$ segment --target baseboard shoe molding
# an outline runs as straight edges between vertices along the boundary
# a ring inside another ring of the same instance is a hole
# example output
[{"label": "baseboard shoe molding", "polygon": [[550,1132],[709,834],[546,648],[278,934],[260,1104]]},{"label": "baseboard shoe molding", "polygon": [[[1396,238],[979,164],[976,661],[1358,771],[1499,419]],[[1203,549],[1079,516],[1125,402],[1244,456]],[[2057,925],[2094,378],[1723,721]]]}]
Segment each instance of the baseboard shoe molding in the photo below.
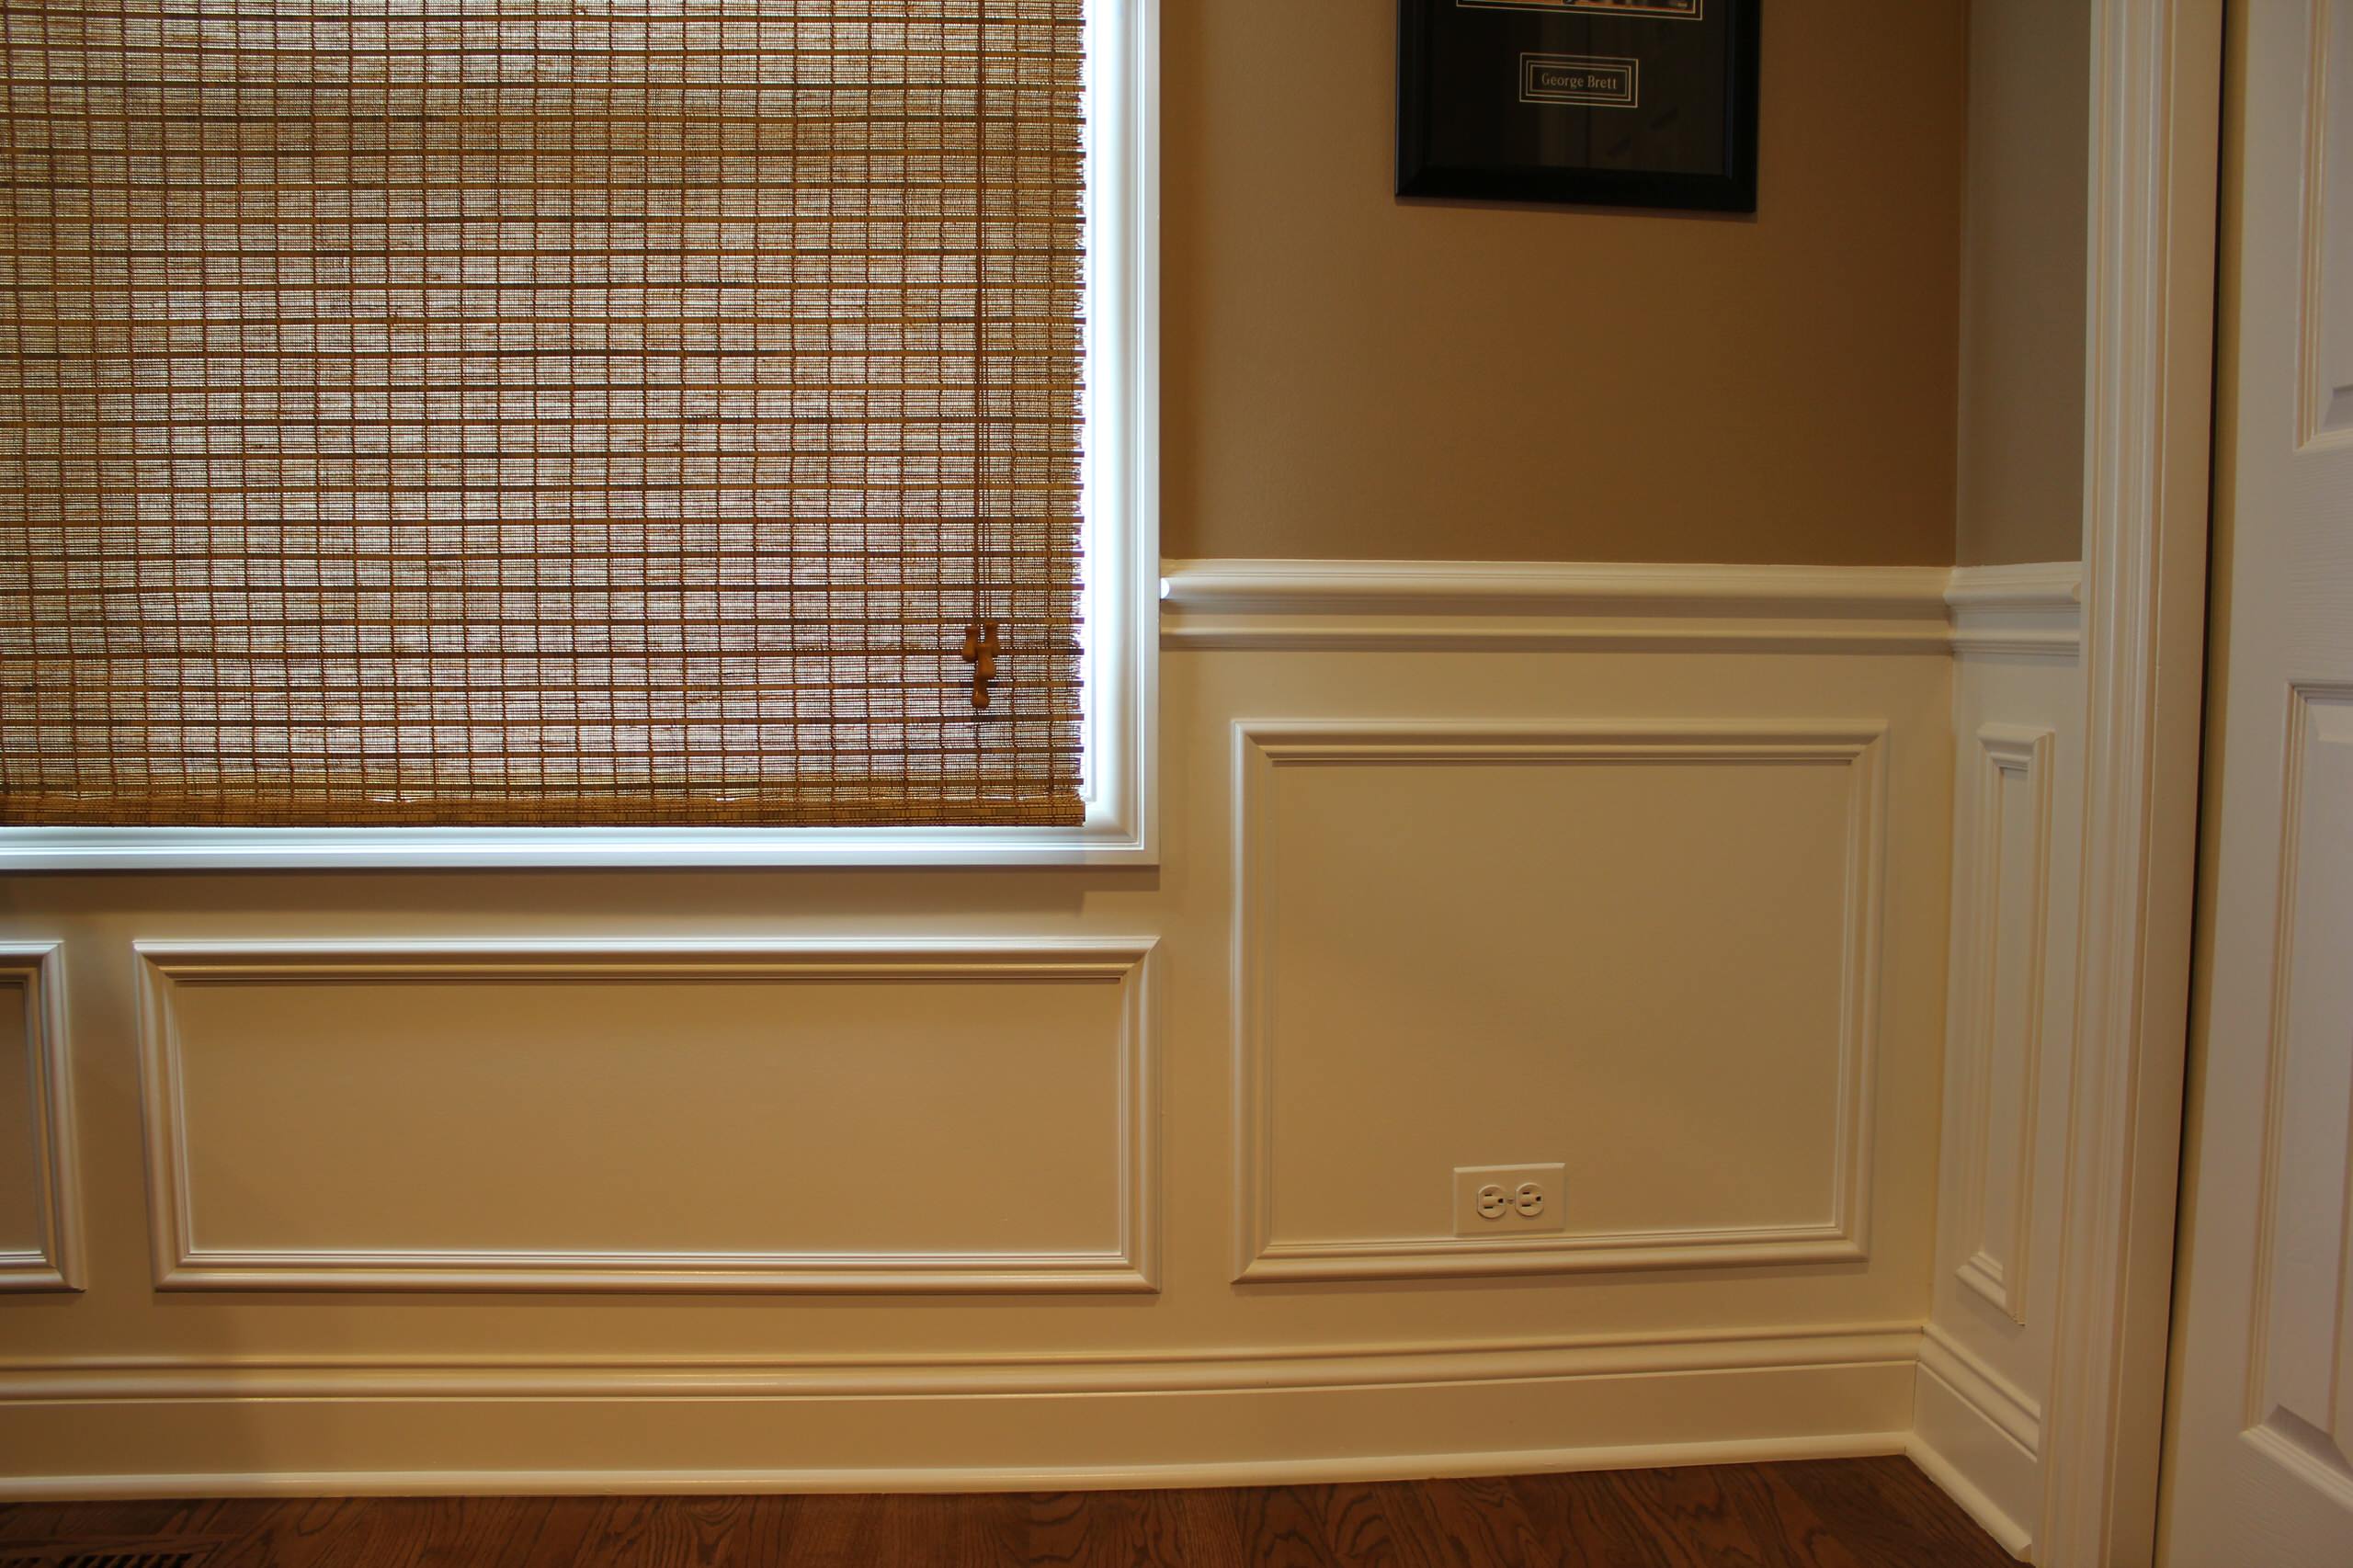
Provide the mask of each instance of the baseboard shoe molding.
[{"label": "baseboard shoe molding", "polygon": [[2031,1532],[2017,1522],[1938,1450],[1915,1432],[1907,1435],[1902,1452],[1960,1506],[2006,1551],[2021,1562],[2031,1562],[2033,1546]]},{"label": "baseboard shoe molding", "polygon": [[1909,653],[2074,660],[2081,642],[2082,565],[2075,562],[1983,567],[1824,566],[1594,562],[1231,559],[1164,562],[1161,642],[1165,647],[1207,650],[1726,652]]},{"label": "baseboard shoe molding", "polygon": [[1908,1433],[1885,1431],[1797,1437],[1357,1458],[1083,1467],[694,1471],[324,1471],[258,1474],[233,1472],[0,1478],[0,1503],[198,1497],[736,1494],[787,1493],[948,1493],[1152,1489],[1317,1484],[1891,1456],[1907,1452]]},{"label": "baseboard shoe molding", "polygon": [[664,1491],[919,1491],[1197,1485],[1404,1478],[1885,1454],[1902,1451],[1920,1336],[1914,1326],[1858,1327],[1502,1343],[1487,1346],[1399,1346],[1117,1358],[1083,1355],[773,1363],[684,1358],[524,1363],[404,1359],[14,1362],[0,1369],[1,1500],[146,1495]]}]

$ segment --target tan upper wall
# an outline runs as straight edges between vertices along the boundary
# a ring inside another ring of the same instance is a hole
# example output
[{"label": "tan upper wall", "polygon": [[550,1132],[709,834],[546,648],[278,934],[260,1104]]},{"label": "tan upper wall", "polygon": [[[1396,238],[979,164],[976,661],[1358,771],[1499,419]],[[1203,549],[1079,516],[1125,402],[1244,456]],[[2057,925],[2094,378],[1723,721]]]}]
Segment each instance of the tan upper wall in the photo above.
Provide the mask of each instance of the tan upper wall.
[{"label": "tan upper wall", "polygon": [[1394,6],[1386,0],[1177,0],[1164,7],[1164,549],[1169,556],[1462,558],[1913,563],[1952,562],[1966,0],[1772,0],[1764,16],[1760,210],[1754,220],[1400,201],[1392,193]]},{"label": "tan upper wall", "polygon": [[1976,0],[1971,19],[1957,559],[1963,565],[2075,559],[2081,554],[2090,20],[2087,0]]}]

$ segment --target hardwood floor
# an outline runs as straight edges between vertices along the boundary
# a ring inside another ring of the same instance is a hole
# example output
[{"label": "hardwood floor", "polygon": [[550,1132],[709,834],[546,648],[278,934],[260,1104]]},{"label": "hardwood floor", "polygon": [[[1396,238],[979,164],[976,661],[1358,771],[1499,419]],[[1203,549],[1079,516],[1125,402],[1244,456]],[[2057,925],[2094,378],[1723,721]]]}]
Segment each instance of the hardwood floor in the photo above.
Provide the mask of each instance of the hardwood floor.
[{"label": "hardwood floor", "polygon": [[1108,1492],[1025,1494],[252,1500],[26,1505],[0,1508],[0,1568],[36,1563],[154,1563],[159,1568],[568,1568],[586,1564],[650,1567],[1071,1564],[1126,1568],[1321,1568],[1333,1564],[1488,1568],[2001,1568],[2008,1556],[1904,1459],[1871,1460],[1409,1483],[1181,1492]]}]

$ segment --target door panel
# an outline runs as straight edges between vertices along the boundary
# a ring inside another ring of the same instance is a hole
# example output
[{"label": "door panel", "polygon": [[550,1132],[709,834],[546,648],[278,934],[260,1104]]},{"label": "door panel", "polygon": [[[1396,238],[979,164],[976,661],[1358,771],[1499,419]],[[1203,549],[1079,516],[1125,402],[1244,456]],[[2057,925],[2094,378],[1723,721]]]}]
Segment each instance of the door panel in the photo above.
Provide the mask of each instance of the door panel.
[{"label": "door panel", "polygon": [[2353,210],[2353,0],[2262,0],[2235,7],[2224,255],[2218,414],[2214,673],[2210,699],[2200,986],[2193,1025],[2192,1122],[2165,1482],[2164,1557],[2174,1564],[2343,1564],[2353,1561],[2353,431],[2336,419],[2348,316],[2347,238]]}]

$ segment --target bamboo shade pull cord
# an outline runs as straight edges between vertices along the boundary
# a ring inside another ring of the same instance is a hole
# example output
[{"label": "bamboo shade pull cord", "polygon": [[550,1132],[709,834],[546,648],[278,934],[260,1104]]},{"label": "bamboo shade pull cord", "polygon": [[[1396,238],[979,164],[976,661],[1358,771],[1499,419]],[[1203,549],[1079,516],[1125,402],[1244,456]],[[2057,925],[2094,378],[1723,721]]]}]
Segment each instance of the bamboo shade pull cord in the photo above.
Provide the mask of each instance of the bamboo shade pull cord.
[{"label": "bamboo shade pull cord", "polygon": [[1053,825],[1083,820],[1079,614],[1083,0],[10,0],[0,11],[0,822],[188,825]]},{"label": "bamboo shade pull cord", "polygon": [[[976,463],[983,483],[974,486],[973,546],[973,610],[960,656],[972,665],[972,702],[976,710],[988,709],[998,653],[1002,653],[997,621],[986,619],[989,446],[987,336],[989,115],[987,11],[984,6],[975,14],[975,96],[978,105],[973,156],[975,210],[979,217],[972,312]],[[1018,95],[1009,111],[1016,117],[1015,140],[1018,142]]]}]

